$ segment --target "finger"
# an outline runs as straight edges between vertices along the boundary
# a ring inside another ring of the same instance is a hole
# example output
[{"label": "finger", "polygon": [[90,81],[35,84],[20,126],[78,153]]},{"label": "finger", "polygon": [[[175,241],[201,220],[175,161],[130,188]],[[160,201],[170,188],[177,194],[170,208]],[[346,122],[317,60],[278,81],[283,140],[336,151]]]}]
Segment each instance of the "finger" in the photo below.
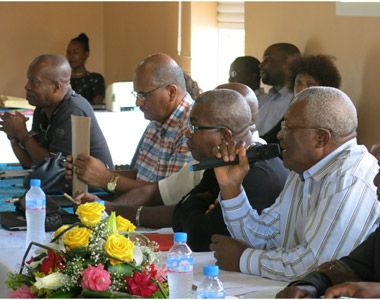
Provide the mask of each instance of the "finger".
[{"label": "finger", "polygon": [[325,298],[333,298],[337,297],[344,296],[350,297],[351,296],[346,284],[338,284],[340,285],[336,285],[327,289],[325,293]]},{"label": "finger", "polygon": [[90,156],[85,154],[80,154],[78,155],[76,160],[86,161],[90,159]]},{"label": "finger", "polygon": [[222,142],[220,146],[220,151],[222,159],[226,162],[230,161],[229,160],[228,144],[226,142]]},{"label": "finger", "polygon": [[213,243],[217,243],[221,241],[222,239],[223,241],[224,236],[217,234],[215,234],[211,236],[211,240]]},{"label": "finger", "polygon": [[71,155],[67,155],[66,157],[66,161],[69,162],[73,162],[73,156]]},{"label": "finger", "polygon": [[220,150],[220,146],[214,146],[212,150],[213,155],[218,158],[221,158],[222,157],[221,154]]},{"label": "finger", "polygon": [[[217,249],[217,245],[215,243],[211,243],[209,247],[211,251],[216,251]],[[215,259],[216,257],[215,256],[215,252],[214,255]]]},{"label": "finger", "polygon": [[249,169],[249,163],[248,158],[246,154],[246,150],[244,147],[239,150],[239,166],[245,169]]},{"label": "finger", "polygon": [[238,154],[237,149],[237,143],[234,141],[230,141],[232,142],[229,142],[227,146],[229,155],[229,160],[232,161],[235,159],[237,152]]}]

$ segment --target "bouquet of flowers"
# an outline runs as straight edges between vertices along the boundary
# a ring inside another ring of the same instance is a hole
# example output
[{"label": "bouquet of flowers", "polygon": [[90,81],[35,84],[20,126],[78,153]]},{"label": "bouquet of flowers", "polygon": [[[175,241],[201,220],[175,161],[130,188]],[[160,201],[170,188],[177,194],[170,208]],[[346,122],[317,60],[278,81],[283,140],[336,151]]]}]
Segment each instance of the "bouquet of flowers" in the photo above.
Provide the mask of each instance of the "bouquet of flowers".
[{"label": "bouquet of flowers", "polygon": [[[146,237],[134,231],[135,227],[130,221],[120,216],[116,216],[114,212],[106,218],[102,218],[105,209],[102,203],[91,202],[80,205],[76,210],[81,222],[70,226],[66,225],[61,227],[54,233],[54,237],[50,243],[44,245],[32,242],[27,249],[18,274],[10,273],[6,283],[13,291],[9,292],[10,298],[41,298],[45,297],[60,298],[88,297],[99,298],[109,297],[116,298],[167,298],[168,287],[166,269],[156,265],[161,257],[157,243],[149,241]],[[24,263],[33,244],[39,247],[35,252],[36,256]]]}]

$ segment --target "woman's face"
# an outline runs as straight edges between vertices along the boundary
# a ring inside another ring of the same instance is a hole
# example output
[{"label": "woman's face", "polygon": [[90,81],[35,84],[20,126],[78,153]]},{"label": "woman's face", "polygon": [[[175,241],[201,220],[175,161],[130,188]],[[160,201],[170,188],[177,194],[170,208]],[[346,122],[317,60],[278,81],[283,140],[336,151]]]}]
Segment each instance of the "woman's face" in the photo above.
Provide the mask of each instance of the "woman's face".
[{"label": "woman's face", "polygon": [[320,86],[320,83],[315,80],[311,75],[304,73],[300,74],[298,74],[295,79],[294,90],[294,95],[303,90],[304,89],[314,86]]},{"label": "woman's face", "polygon": [[73,41],[75,42],[70,42],[67,49],[67,58],[69,62],[72,69],[74,69],[84,65],[89,55],[89,52],[85,51],[83,45],[79,42],[77,42]]}]

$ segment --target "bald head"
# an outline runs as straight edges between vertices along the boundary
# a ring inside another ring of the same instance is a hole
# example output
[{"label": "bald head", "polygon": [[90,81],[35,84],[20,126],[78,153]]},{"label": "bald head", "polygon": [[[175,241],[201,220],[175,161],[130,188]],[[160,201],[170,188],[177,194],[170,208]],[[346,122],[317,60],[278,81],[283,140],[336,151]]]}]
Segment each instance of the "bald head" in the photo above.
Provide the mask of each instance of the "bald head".
[{"label": "bald head", "polygon": [[62,84],[64,90],[67,91],[70,87],[71,68],[69,63],[65,57],[60,55],[54,54],[50,54],[46,55],[42,55],[35,58],[30,65],[29,68],[39,68],[39,74],[54,83],[58,82]]},{"label": "bald head", "polygon": [[136,73],[142,74],[147,76],[151,76],[151,80],[150,84],[154,86],[159,86],[165,84],[174,84],[182,91],[186,91],[186,86],[183,72],[176,62],[169,56],[163,53],[159,53],[148,56],[140,62],[136,70]]},{"label": "bald head", "polygon": [[237,136],[248,132],[251,122],[251,116],[250,109],[247,102],[241,94],[231,89],[215,89],[202,93],[197,99],[194,105],[194,107],[203,105],[208,107],[204,117],[212,124],[218,126],[226,126],[231,130],[233,134]]},{"label": "bald head", "polygon": [[252,90],[251,88],[246,85],[239,83],[226,83],[228,84],[223,84],[216,87],[216,89],[229,89],[237,91],[239,93],[243,96],[250,108],[251,114],[251,121],[253,125],[256,121],[258,114],[258,103],[257,98],[255,94]]},{"label": "bald head", "polygon": [[270,49],[271,49],[279,52],[282,56],[284,60],[286,60],[290,57],[297,54],[300,54],[300,52],[298,48],[294,45],[289,43],[275,43],[277,44],[273,44],[267,48]]},{"label": "bald head", "polygon": [[304,116],[307,121],[307,126],[315,128],[324,128],[329,130],[333,139],[339,143],[342,143],[351,138],[356,136],[356,131],[358,124],[356,108],[349,97],[343,92],[335,88],[329,87],[310,87],[298,93],[287,110],[290,110],[296,106],[304,105]]}]

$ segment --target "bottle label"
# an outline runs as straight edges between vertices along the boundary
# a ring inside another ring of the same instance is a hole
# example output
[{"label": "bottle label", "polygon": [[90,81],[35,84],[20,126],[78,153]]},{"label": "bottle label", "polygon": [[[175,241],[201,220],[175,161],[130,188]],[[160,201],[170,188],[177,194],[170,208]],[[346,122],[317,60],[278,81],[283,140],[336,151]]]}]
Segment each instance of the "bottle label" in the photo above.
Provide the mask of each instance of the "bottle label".
[{"label": "bottle label", "polygon": [[168,260],[168,271],[171,272],[189,272],[193,271],[193,257],[183,257],[179,258],[173,257],[169,257]]}]

